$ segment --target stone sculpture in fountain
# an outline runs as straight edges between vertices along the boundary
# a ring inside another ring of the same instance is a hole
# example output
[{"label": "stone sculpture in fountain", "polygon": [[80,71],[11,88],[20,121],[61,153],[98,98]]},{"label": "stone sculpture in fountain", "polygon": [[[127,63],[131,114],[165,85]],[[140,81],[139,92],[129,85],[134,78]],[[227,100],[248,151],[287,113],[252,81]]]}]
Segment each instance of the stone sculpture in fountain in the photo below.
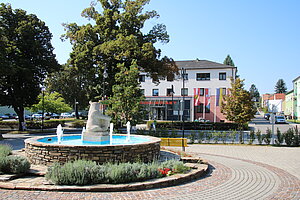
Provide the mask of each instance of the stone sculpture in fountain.
[{"label": "stone sculpture in fountain", "polygon": [[110,117],[103,114],[103,110],[101,108],[101,104],[97,102],[90,102],[90,105],[87,122],[86,129],[82,134],[82,140],[85,141],[98,142],[105,141],[109,141],[110,137],[108,129],[110,125],[111,118]]}]

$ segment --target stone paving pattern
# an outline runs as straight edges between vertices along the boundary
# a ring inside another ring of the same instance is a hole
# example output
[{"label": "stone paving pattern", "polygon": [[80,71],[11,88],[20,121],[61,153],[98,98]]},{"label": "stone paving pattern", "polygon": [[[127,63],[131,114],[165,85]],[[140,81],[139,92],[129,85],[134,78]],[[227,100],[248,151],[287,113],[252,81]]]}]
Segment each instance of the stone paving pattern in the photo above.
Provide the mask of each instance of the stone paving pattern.
[{"label": "stone paving pattern", "polygon": [[[57,192],[35,191],[9,190],[0,190],[0,199],[96,199],[296,199],[300,200],[300,148],[273,147],[261,146],[218,145],[191,145],[185,150],[209,161],[210,165],[210,173],[204,177],[193,182],[181,185],[159,189],[148,190],[129,192]],[[180,148],[174,148],[172,149],[180,150]]]}]

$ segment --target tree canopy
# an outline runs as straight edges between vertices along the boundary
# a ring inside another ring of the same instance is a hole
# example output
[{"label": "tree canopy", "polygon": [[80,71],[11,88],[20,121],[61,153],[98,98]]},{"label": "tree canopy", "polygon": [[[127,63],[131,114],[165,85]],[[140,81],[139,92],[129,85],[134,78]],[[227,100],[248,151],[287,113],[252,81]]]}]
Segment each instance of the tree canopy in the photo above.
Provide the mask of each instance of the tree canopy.
[{"label": "tree canopy", "polygon": [[258,102],[260,97],[260,94],[258,90],[255,85],[256,84],[252,84],[250,87],[249,91],[250,93],[251,99],[255,101],[256,102]]},{"label": "tree canopy", "polygon": [[50,93],[45,91],[44,98],[43,100],[43,94],[40,94],[38,98],[39,100],[39,102],[38,103],[31,106],[30,109],[33,112],[37,112],[43,110],[46,112],[53,113],[57,113],[68,112],[72,110],[72,108],[67,104],[66,104],[64,100],[59,93],[55,92]]},{"label": "tree canopy", "polygon": [[235,122],[239,124],[240,126],[245,123],[250,121],[254,116],[256,112],[256,110],[254,107],[254,103],[251,99],[251,96],[249,92],[244,89],[244,85],[243,80],[239,79],[241,78],[236,78],[234,82],[232,79],[231,88],[229,88],[229,94],[228,94],[224,96],[224,100],[221,105],[221,112],[225,115],[227,120]]},{"label": "tree canopy", "polygon": [[[67,64],[77,74],[81,74],[87,84],[84,85],[89,100],[97,100],[101,99],[103,87],[103,74],[105,67],[108,73],[106,96],[112,96],[112,87],[116,82],[115,75],[121,71],[120,65],[128,70],[135,59],[139,70],[147,72],[156,80],[161,76],[167,76],[174,75],[178,70],[173,59],[166,57],[161,58],[161,50],[156,48],[154,44],[158,42],[169,43],[169,36],[167,33],[165,25],[161,24],[154,25],[152,29],[147,33],[143,33],[143,29],[146,21],[150,19],[159,17],[156,11],[143,11],[144,7],[150,0],[97,0],[90,7],[83,10],[82,16],[94,22],[80,26],[75,23],[65,24],[66,33],[62,38],[69,39],[73,47],[73,49]],[[96,10],[97,2],[102,6],[101,12]]]},{"label": "tree canopy", "polygon": [[235,65],[231,57],[229,56],[231,55],[227,55],[227,56],[224,61],[223,64],[227,65],[232,66],[234,67]]},{"label": "tree canopy", "polygon": [[286,93],[287,92],[287,88],[285,83],[283,79],[279,79],[276,84],[275,87],[275,93]]},{"label": "tree canopy", "polygon": [[113,118],[113,122],[116,124],[126,124],[127,121],[131,121],[134,126],[139,120],[143,119],[143,108],[140,102],[145,99],[140,88],[140,84],[138,80],[139,72],[137,64],[133,63],[129,70],[120,65],[119,66],[121,70],[120,72],[116,74],[116,83],[113,87],[113,95],[109,101],[110,106],[106,113],[110,114]]},{"label": "tree canopy", "polygon": [[0,86],[0,104],[13,107],[19,118],[19,130],[23,129],[21,125],[24,120],[24,107],[28,107],[37,102],[40,91],[40,88],[47,73],[57,70],[59,66],[53,53],[53,48],[50,41],[52,36],[48,28],[43,21],[37,18],[37,16],[33,14],[27,14],[26,11],[19,9],[13,10],[10,4],[2,4],[0,6]]}]

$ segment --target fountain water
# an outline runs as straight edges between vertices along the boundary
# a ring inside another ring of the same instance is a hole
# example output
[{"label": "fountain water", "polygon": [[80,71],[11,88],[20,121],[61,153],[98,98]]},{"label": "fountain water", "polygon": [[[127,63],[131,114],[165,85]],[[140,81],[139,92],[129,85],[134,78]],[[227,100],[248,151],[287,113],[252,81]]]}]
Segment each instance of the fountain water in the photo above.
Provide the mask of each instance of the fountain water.
[{"label": "fountain water", "polygon": [[126,140],[127,142],[130,141],[130,129],[131,127],[130,122],[129,120],[126,124],[127,130],[127,136]]},{"label": "fountain water", "polygon": [[63,137],[63,130],[61,125],[60,123],[57,127],[57,130],[56,131],[58,144],[60,144]]},{"label": "fountain water", "polygon": [[112,145],[112,141],[113,127],[113,123],[110,123],[110,145]]}]

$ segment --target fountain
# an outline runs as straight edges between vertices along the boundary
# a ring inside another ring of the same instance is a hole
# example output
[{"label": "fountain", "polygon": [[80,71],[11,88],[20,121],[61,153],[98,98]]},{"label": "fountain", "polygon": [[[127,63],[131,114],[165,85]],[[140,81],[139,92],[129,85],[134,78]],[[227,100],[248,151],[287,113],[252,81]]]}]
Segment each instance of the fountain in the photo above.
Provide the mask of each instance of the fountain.
[{"label": "fountain", "polygon": [[56,131],[58,144],[61,144],[61,142],[63,135],[63,130],[61,125],[60,123],[57,127],[57,130]]},{"label": "fountain", "polygon": [[110,123],[110,145],[112,145],[112,141],[113,141],[112,137],[113,131],[113,123]]},{"label": "fountain", "polygon": [[131,125],[130,127],[130,123],[129,120],[126,124],[127,130],[127,136],[126,140],[127,142],[130,141],[130,131]]},{"label": "fountain", "polygon": [[133,162],[137,161],[150,162],[158,158],[160,151],[160,139],[150,136],[130,135],[130,122],[126,123],[127,131],[127,135],[115,134],[113,136],[113,125],[110,121],[110,117],[103,115],[100,109],[100,103],[92,102],[90,106],[88,117],[87,126],[82,130],[82,134],[78,135],[63,135],[63,131],[61,126],[58,126],[57,131],[57,136],[29,138],[25,140],[25,153],[31,163],[34,164],[50,165],[55,162],[63,163],[79,159],[92,160],[98,163],[113,162]]}]

